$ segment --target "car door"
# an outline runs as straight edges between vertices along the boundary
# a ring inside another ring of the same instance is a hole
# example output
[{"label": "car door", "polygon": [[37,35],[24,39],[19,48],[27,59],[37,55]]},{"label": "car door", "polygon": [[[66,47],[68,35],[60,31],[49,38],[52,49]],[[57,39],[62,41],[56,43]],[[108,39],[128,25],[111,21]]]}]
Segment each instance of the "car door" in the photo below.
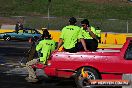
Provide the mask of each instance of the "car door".
[{"label": "car door", "polygon": [[16,39],[24,40],[25,37],[24,32],[23,30],[19,30],[16,37],[18,38]]},{"label": "car door", "polygon": [[12,38],[10,39],[16,39],[16,40],[20,39],[23,31],[19,30],[17,34],[16,32],[8,33],[6,34],[8,35]]},{"label": "car door", "polygon": [[24,33],[24,39],[27,40],[28,40],[28,39],[33,37],[32,30],[28,29],[30,30],[25,30]]}]

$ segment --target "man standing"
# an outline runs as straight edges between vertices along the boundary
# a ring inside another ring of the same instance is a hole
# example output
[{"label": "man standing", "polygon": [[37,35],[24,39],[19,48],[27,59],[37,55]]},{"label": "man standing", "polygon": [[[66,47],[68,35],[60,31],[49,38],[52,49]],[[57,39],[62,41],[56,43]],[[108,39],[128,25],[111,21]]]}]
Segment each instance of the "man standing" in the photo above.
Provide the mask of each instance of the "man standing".
[{"label": "man standing", "polygon": [[17,22],[15,28],[16,33],[18,33],[19,30],[23,30],[23,25],[19,22]]},{"label": "man standing", "polygon": [[63,44],[64,51],[72,53],[78,52],[78,47],[77,49],[78,45],[78,40],[80,40],[82,44],[85,51],[87,51],[86,45],[82,35],[80,27],[76,26],[75,23],[77,22],[75,18],[73,17],[72,16],[69,20],[70,25],[67,26],[62,29],[62,31],[58,44],[57,51],[61,46]]},{"label": "man standing", "polygon": [[85,20],[81,21],[82,29],[81,27],[82,32],[82,36],[83,36],[86,43],[87,49],[90,51],[96,51],[98,46],[97,36],[96,35],[96,31],[94,27],[92,26],[90,26],[89,21],[87,19],[83,19]]}]

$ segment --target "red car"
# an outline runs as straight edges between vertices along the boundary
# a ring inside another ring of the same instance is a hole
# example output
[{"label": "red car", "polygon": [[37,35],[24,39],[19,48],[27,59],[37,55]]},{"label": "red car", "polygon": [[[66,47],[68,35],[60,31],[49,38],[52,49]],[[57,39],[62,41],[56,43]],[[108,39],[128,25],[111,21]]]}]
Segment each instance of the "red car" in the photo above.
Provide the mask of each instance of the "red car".
[{"label": "red car", "polygon": [[[81,70],[84,66],[84,71],[88,73],[90,79],[122,79],[122,76],[123,74],[132,73],[132,68],[131,70],[132,64],[132,38],[127,38],[126,42],[125,43],[122,48],[108,49],[99,49],[95,52],[85,52],[83,51],[75,53],[63,52],[54,52],[49,59],[47,64],[44,68],[45,73],[49,76],[60,77],[66,78],[75,77],[75,82],[76,80],[77,85],[79,85],[81,74],[82,74]],[[38,68],[41,68],[40,64],[39,66],[38,64]]]}]

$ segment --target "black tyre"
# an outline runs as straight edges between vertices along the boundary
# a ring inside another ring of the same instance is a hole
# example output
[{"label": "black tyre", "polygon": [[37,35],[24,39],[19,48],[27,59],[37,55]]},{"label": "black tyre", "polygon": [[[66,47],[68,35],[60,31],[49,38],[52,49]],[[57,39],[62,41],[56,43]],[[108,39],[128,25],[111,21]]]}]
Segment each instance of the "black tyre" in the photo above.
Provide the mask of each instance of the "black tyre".
[{"label": "black tyre", "polygon": [[[82,73],[81,72],[82,68],[78,70],[75,77],[75,82],[77,86],[77,88],[95,88],[97,87],[91,86],[86,85],[85,81],[86,83],[86,78],[84,78],[82,77]],[[99,74],[95,69],[88,67],[84,67],[84,72],[87,72],[89,76],[88,79],[95,80],[96,79],[100,79],[100,75]],[[86,87],[86,86],[87,86],[88,87]]]},{"label": "black tyre", "polygon": [[3,37],[5,41],[10,41],[11,40],[11,36],[5,36]]}]

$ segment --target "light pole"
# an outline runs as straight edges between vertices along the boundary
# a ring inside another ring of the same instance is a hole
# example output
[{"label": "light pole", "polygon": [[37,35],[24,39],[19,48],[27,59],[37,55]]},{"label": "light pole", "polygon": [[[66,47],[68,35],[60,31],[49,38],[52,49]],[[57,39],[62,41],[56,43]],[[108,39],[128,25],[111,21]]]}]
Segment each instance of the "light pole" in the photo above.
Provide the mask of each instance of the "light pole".
[{"label": "light pole", "polygon": [[126,24],[127,26],[127,34],[129,31],[128,20],[127,20]]},{"label": "light pole", "polygon": [[49,22],[50,17],[50,13],[49,9],[50,11],[50,6],[51,0],[48,0],[48,11],[47,15],[48,19],[48,24],[47,29],[49,29]]}]

